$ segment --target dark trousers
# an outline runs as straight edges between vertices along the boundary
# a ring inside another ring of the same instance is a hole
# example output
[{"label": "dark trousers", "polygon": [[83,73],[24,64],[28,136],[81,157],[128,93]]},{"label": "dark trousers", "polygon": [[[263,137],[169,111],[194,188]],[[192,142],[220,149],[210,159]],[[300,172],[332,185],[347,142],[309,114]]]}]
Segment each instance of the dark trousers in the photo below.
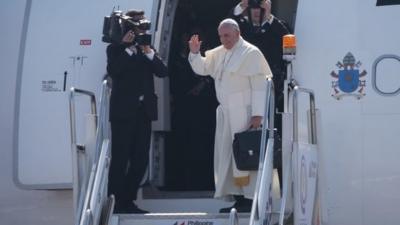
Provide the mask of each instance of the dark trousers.
[{"label": "dark trousers", "polygon": [[115,120],[111,121],[112,141],[112,155],[109,175],[108,194],[115,194],[116,203],[116,207],[123,207],[131,203],[136,199],[137,192],[147,167],[149,158],[150,139],[151,131],[151,122],[145,112],[142,104],[138,109],[134,119],[132,120]]},{"label": "dark trousers", "polygon": [[179,152],[176,159],[180,162],[178,166],[181,170],[178,182],[184,186],[185,190],[197,190],[201,191],[210,190],[214,190],[214,180],[213,159],[214,147],[215,125],[215,107],[214,110],[210,104],[210,97],[196,96],[184,96],[180,102],[177,102],[176,115],[175,113],[176,123],[176,130],[175,128],[177,149]]},{"label": "dark trousers", "polygon": [[278,112],[279,113],[275,113],[274,124],[274,125],[277,130],[277,135],[275,135],[274,150],[274,168],[276,168],[278,173],[280,187],[282,191],[282,182],[283,178],[282,169],[282,116],[281,112],[282,113],[284,109],[284,98],[283,93],[282,91],[278,91],[275,96],[275,107]]}]

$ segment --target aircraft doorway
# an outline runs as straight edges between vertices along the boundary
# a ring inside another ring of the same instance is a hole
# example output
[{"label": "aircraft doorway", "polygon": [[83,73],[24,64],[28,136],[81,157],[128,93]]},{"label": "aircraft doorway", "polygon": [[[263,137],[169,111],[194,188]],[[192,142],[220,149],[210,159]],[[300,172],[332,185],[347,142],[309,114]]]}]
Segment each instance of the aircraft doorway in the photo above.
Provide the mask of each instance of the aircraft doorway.
[{"label": "aircraft doorway", "polygon": [[[211,77],[198,76],[193,73],[187,59],[188,53],[188,40],[192,34],[199,34],[202,41],[202,52],[220,45],[217,29],[219,23],[230,14],[231,11],[241,0],[205,0],[201,1],[195,0],[167,0],[172,7],[165,6],[169,10],[165,14],[163,24],[167,24],[161,39],[160,54],[168,59],[170,96],[170,111],[171,131],[165,133],[164,158],[164,180],[162,190],[169,191],[214,191],[213,161],[215,122],[215,110],[218,104],[215,96],[214,83]],[[284,1],[273,1],[272,13],[289,22],[289,26],[293,29],[295,20],[297,1],[284,0]]]},{"label": "aircraft doorway", "polygon": [[215,95],[213,79],[209,76],[205,77],[194,74],[187,59],[189,50],[187,42],[192,34],[199,34],[203,41],[202,52],[215,47],[219,45],[217,27],[220,21],[226,17],[238,1],[234,0],[205,0],[201,1],[191,0],[180,0],[176,9],[171,38],[168,63],[170,79],[171,114],[171,131],[166,135],[165,162],[165,190],[172,191],[214,191],[213,161],[215,122],[215,111],[218,104]]}]

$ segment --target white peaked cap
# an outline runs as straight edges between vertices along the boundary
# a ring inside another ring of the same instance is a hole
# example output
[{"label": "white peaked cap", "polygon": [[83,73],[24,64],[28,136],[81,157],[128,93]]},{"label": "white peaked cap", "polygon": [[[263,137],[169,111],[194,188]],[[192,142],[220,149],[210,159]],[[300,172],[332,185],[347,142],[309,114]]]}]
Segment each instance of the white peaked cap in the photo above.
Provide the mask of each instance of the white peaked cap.
[{"label": "white peaked cap", "polygon": [[229,25],[231,26],[238,31],[240,31],[239,25],[238,24],[234,19],[228,18],[223,20],[222,20],[219,25],[218,28],[218,29],[225,25]]}]

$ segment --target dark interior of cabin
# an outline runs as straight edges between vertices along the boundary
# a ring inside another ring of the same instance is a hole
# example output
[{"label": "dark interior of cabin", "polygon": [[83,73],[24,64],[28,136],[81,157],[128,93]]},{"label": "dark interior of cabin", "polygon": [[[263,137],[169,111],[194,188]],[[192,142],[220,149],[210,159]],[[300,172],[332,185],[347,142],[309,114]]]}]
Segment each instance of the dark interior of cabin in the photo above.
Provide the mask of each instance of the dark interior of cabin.
[{"label": "dark interior of cabin", "polygon": [[202,52],[220,45],[216,28],[221,20],[225,18],[237,2],[233,0],[222,0],[218,1],[210,0],[199,1],[179,0],[175,16],[170,48],[169,60],[171,103],[171,132],[167,135],[165,156],[166,164],[165,189],[175,191],[210,191],[214,190],[213,165],[213,154],[215,123],[215,110],[218,104],[215,96],[214,83],[211,77],[196,75],[191,69],[187,57],[189,51],[187,42],[192,34],[199,34],[202,41]]}]

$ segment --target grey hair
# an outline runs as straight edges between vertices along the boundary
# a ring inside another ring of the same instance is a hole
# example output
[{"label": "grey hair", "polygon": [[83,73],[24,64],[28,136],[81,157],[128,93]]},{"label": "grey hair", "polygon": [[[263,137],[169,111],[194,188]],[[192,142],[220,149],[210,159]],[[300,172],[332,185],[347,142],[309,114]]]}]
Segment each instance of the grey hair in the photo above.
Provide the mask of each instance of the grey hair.
[{"label": "grey hair", "polygon": [[219,30],[222,26],[226,26],[227,25],[240,32],[240,29],[238,24],[235,20],[228,18],[229,19],[225,19],[221,21],[218,27]]}]

